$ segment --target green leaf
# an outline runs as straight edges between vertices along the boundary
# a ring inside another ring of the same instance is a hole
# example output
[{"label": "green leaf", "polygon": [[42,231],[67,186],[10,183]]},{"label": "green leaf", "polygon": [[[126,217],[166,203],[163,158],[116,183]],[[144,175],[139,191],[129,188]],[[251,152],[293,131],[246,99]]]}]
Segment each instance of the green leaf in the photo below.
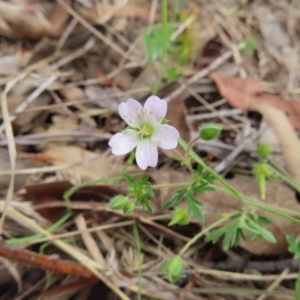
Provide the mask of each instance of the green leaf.
[{"label": "green leaf", "polygon": [[288,251],[296,255],[299,261],[300,261],[300,242],[298,241],[296,241],[296,239],[294,235],[286,235],[286,239],[289,246]]},{"label": "green leaf", "polygon": [[[163,41],[162,26],[158,26],[149,30],[149,29],[144,30],[143,33],[144,41],[146,46],[147,56],[147,64],[151,64],[154,60],[159,59],[162,57],[162,46],[165,41]],[[170,41],[170,37],[174,31],[175,30],[173,27],[169,27],[165,30],[167,30],[167,40],[169,41],[167,45],[167,51],[169,51],[171,45]]]},{"label": "green leaf", "polygon": [[176,194],[177,195],[175,195],[165,203],[164,202],[163,209],[164,209],[169,207],[173,205],[173,206],[177,207],[184,196],[186,192],[186,189],[179,189]]},{"label": "green leaf", "polygon": [[202,213],[198,207],[194,206],[192,210],[192,213],[193,215],[198,221],[203,222],[204,222],[204,217]]},{"label": "green leaf", "polygon": [[212,230],[207,236],[205,240],[206,241],[208,242],[212,242],[214,244],[225,234],[226,230],[226,228],[220,228],[218,229]]},{"label": "green leaf", "polygon": [[149,212],[153,212],[153,209],[151,204],[150,201],[146,200],[142,202],[142,205],[143,209],[148,211]]},{"label": "green leaf", "polygon": [[123,173],[123,175],[128,183],[133,184],[135,184],[136,180],[135,182],[135,179],[128,174],[127,173]]},{"label": "green leaf", "polygon": [[189,222],[189,216],[188,212],[184,209],[182,209],[178,207],[176,207],[174,212],[173,212],[171,220],[168,226],[172,226],[176,224],[181,225],[187,225]]},{"label": "green leaf", "polygon": [[245,54],[249,54],[252,55],[256,50],[258,46],[257,42],[251,37],[249,37],[243,42],[245,42],[245,46],[243,50],[243,51]]}]

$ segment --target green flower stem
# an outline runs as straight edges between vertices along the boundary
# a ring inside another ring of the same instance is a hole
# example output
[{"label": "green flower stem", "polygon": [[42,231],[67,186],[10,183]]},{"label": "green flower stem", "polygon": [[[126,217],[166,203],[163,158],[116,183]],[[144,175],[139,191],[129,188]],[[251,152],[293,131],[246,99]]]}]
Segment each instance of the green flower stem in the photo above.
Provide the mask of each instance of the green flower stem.
[{"label": "green flower stem", "polygon": [[[98,184],[112,182],[117,182],[125,178],[121,175],[119,176],[113,177],[109,177],[98,179],[87,181],[80,184],[76,185],[71,188],[65,193],[63,197],[65,200],[69,200],[70,198],[75,192],[84,187]],[[145,174],[143,173],[135,173],[130,175],[133,177]]]},{"label": "green flower stem", "polygon": [[155,189],[166,188],[179,187],[183,187],[191,185],[194,182],[192,181],[188,181],[186,182],[180,182],[170,183],[160,184],[152,185],[152,188]]},{"label": "green flower stem", "polygon": [[[190,150],[189,153],[190,156],[204,168],[209,172],[214,175],[214,176],[219,182],[223,184],[227,191],[238,199],[247,204],[253,207],[259,208],[261,209],[282,217],[298,224],[300,224],[300,220],[297,219],[283,213],[282,214],[282,210],[280,207],[280,211],[276,210],[273,208],[269,206],[260,204],[244,196],[240,193],[233,187],[226,182],[220,175],[215,172],[205,164],[197,154],[192,150]],[[188,146],[186,142],[180,138],[179,138],[178,142],[184,150],[188,150]]]},{"label": "green flower stem", "polygon": [[[14,238],[6,240],[5,242],[7,245],[11,245],[24,244],[29,243],[37,239],[45,237],[44,236],[44,234],[34,234],[36,235],[32,235],[20,238]],[[72,212],[69,212],[66,214],[56,222],[47,228],[47,230],[49,233],[53,232],[61,226],[72,216]]]},{"label": "green flower stem", "polygon": [[[245,196],[243,196],[243,202],[249,206],[258,208],[262,210],[267,211],[271,213],[289,220],[298,224],[300,224],[300,220],[299,220],[295,218],[291,216],[293,215],[299,217],[300,217],[300,212],[295,211],[275,206],[267,204],[262,203],[264,204],[259,203],[256,199],[251,199]],[[219,187],[214,185],[213,187],[217,190],[223,193],[230,194],[231,196],[231,193],[225,188]]]},{"label": "green flower stem", "polygon": [[282,179],[292,187],[299,192],[300,192],[300,184],[293,179],[288,173],[287,175],[285,171],[284,173],[280,171],[279,171],[272,166],[270,166],[272,171],[279,177]]},{"label": "green flower stem", "polygon": [[159,89],[159,87],[161,83],[162,78],[164,69],[164,65],[167,51],[168,37],[168,13],[167,0],[162,0],[162,30],[163,42],[161,46],[162,47],[162,51],[161,64],[159,72],[158,78],[153,89],[152,95],[156,95]]},{"label": "green flower stem", "polygon": [[[220,175],[215,172],[203,162],[203,161],[191,148],[188,153],[190,156],[192,158],[205,169],[210,173],[220,182],[237,198],[242,201],[244,201],[244,197],[234,188],[225,181]],[[179,138],[178,141],[181,147],[186,151],[188,150],[188,144],[181,138]]]},{"label": "green flower stem", "polygon": [[195,172],[194,171],[192,168],[191,164],[190,163],[187,158],[183,156],[176,150],[172,150],[175,155],[178,156],[178,157],[180,160],[183,166],[184,164],[189,170],[192,175],[194,175]]},{"label": "green flower stem", "polygon": [[134,223],[133,226],[134,235],[135,237],[137,254],[138,264],[138,300],[141,300],[142,298],[141,288],[142,272],[142,255],[141,246],[141,242],[138,230],[136,223]]},{"label": "green flower stem", "polygon": [[288,177],[292,180],[294,180],[292,176],[288,173],[288,171],[284,168],[272,157],[268,157],[268,159],[267,159],[269,162],[270,163],[279,171],[283,174]]},{"label": "green flower stem", "polygon": [[188,159],[189,155],[189,153],[192,147],[195,143],[195,142],[199,140],[200,138],[198,135],[197,137],[193,139],[193,140],[189,142],[188,147],[186,151],[186,154],[185,159]]},{"label": "green flower stem", "polygon": [[126,172],[128,167],[132,164],[135,158],[135,152],[134,150],[132,151],[131,152],[122,170],[122,173]]},{"label": "green flower stem", "polygon": [[213,223],[209,226],[207,227],[196,235],[190,240],[189,240],[181,250],[178,255],[181,256],[189,249],[192,244],[193,244],[201,237],[216,227],[217,227],[226,221],[230,218],[232,214],[227,214],[229,215],[224,215],[217,221]]}]

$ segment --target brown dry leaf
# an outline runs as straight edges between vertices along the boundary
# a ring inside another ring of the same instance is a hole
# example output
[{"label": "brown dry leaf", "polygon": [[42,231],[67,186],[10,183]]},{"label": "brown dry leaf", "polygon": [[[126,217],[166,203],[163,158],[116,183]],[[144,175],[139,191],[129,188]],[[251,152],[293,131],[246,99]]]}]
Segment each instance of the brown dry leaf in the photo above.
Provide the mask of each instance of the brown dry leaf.
[{"label": "brown dry leaf", "polygon": [[84,181],[100,178],[114,176],[118,175],[121,172],[122,164],[114,162],[115,157],[111,155],[112,156],[104,156],[98,153],[93,152],[76,146],[65,146],[57,146],[51,147],[43,152],[41,156],[45,160],[52,164],[58,166],[62,166],[74,164],[74,167],[68,168],[61,171],[64,175],[76,182],[79,180]]},{"label": "brown dry leaf", "polygon": [[[153,179],[155,183],[160,184],[169,183],[184,182],[193,180],[193,176],[190,173],[172,169],[168,169],[164,168],[166,169],[159,169],[161,170],[154,169],[150,169],[149,174],[151,178],[152,179]],[[162,208],[163,204],[173,196],[175,195],[179,187],[173,187],[171,188],[164,188],[159,190],[157,196],[153,201],[154,207],[156,210],[160,211]]]},{"label": "brown dry leaf", "polygon": [[[158,76],[158,71],[154,69],[149,68],[145,68],[134,81],[132,84],[131,89],[144,88],[154,87],[156,83]],[[145,90],[145,92],[143,92],[139,93],[139,98],[141,99],[147,96],[148,96],[151,91],[151,89],[148,90],[150,91]],[[161,88],[162,88],[164,84],[162,84]]]},{"label": "brown dry leaf", "polygon": [[15,75],[18,73],[19,69],[25,66],[29,61],[32,55],[32,51],[16,51],[15,53],[11,54],[4,55],[0,57],[0,74],[1,76],[6,75]]},{"label": "brown dry leaf", "polygon": [[[34,209],[38,211],[38,213],[51,222],[55,222],[62,217],[65,213],[65,209],[64,205],[60,206],[52,206],[53,202],[62,202],[63,197],[64,193],[68,191],[73,185],[68,181],[53,181],[55,182],[37,184],[33,185],[29,185],[25,187],[26,193],[24,196],[26,200],[28,200],[34,204]],[[106,206],[106,201],[115,195],[119,194],[121,192],[108,186],[104,185],[92,185],[80,189],[73,194],[70,198],[72,201],[80,201],[84,202],[88,201],[93,200],[93,203],[103,203],[103,201]]]},{"label": "brown dry leaf", "polygon": [[[69,15],[63,7],[56,3],[53,8],[51,15],[48,20],[34,4],[14,4],[2,1],[0,3],[0,17],[4,25],[2,26],[0,31],[7,36],[14,38],[28,38],[36,40],[46,36],[53,38],[59,37],[65,25],[69,18]],[[70,5],[70,0],[65,0]]]},{"label": "brown dry leaf", "polygon": [[264,104],[258,103],[252,103],[249,107],[249,109],[254,109],[258,111],[263,115],[265,120],[271,127],[275,133],[280,144],[286,166],[288,170],[295,179],[300,183],[300,156],[299,158],[300,150],[300,141],[291,124],[287,116],[281,111],[273,107],[268,106]]},{"label": "brown dry leaf", "polygon": [[139,18],[143,20],[147,20],[149,15],[150,9],[147,5],[137,3],[129,2],[116,10],[116,6],[109,3],[105,3],[97,2],[96,5],[90,8],[81,8],[78,10],[79,14],[91,23],[96,24],[103,24],[103,22],[107,22],[112,16],[120,18]]},{"label": "brown dry leaf", "polygon": [[[41,114],[40,111],[36,110],[38,111],[27,112],[29,113],[19,114],[17,117],[13,122],[13,124],[19,128],[19,133],[27,132],[27,131],[31,130],[34,124],[33,125],[33,120]],[[36,108],[47,105],[51,102],[51,97],[48,93],[43,93],[36,99],[27,105],[26,109]],[[18,105],[21,104],[24,99],[24,96],[19,95],[15,95],[9,97],[8,107],[10,112],[13,112]]]},{"label": "brown dry leaf", "polygon": [[[247,240],[245,241],[241,239],[240,246],[252,253],[257,254],[279,254],[287,252],[287,245],[285,237],[286,234],[300,234],[300,226],[292,222],[281,217],[276,216],[270,213],[259,210],[256,212],[260,215],[267,216],[273,223],[264,227],[273,233],[278,243],[273,244],[261,239],[254,242]],[[300,205],[296,200],[294,191],[285,185],[278,181],[267,181],[267,191],[266,200],[262,203],[273,205],[294,211],[299,211]],[[230,195],[218,192],[203,194],[198,198],[206,205],[202,208],[204,213],[229,213],[242,207],[243,203]],[[260,199],[260,192],[258,184],[254,179],[247,176],[237,175],[231,180],[227,181],[242,194],[252,198]],[[216,221],[216,217],[207,215],[205,217],[205,225],[206,227]]]},{"label": "brown dry leaf", "polygon": [[70,131],[76,131],[74,130],[78,129],[78,121],[76,117],[76,116],[69,117],[57,115],[52,116],[52,120],[53,124],[48,128],[47,132],[50,133],[62,133]]},{"label": "brown dry leaf", "polygon": [[[9,153],[7,149],[0,147],[0,172],[6,171],[10,171],[11,170],[11,166],[9,157]],[[34,167],[38,166],[35,162],[29,159],[23,159],[17,158],[16,163],[16,169],[24,169]],[[16,175],[15,178],[15,186],[16,190],[17,190],[23,187],[24,185],[28,180],[28,175]],[[0,177],[0,191],[6,190],[8,188],[10,180],[10,175],[3,175],[1,176]]]},{"label": "brown dry leaf", "polygon": [[227,98],[229,103],[233,106],[237,108],[246,109],[252,109],[251,108],[250,104],[257,103],[265,104],[266,105],[277,108],[287,114],[292,124],[295,129],[300,129],[300,101],[283,101],[279,98],[275,96],[268,94],[264,94],[263,88],[258,80],[253,78],[243,79],[235,77],[229,77],[223,76],[217,73],[211,73],[210,77],[217,85],[222,96]]},{"label": "brown dry leaf", "polygon": [[[170,103],[168,107],[168,111],[166,117],[167,120],[171,120],[169,124],[175,127],[179,132],[181,138],[186,141],[190,141],[190,131],[186,121],[185,114],[186,107],[185,106],[184,101],[174,101]],[[164,151],[163,149],[164,154],[168,156],[177,160],[178,160],[178,156],[173,153],[175,152],[169,151]],[[182,155],[186,154],[185,153],[185,152],[182,148],[178,146],[176,150]]]}]

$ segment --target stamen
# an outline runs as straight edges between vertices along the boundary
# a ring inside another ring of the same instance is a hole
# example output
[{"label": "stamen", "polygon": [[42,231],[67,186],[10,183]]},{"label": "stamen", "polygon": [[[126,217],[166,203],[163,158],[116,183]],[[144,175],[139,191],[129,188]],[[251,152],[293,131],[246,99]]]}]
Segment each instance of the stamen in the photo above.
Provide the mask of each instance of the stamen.
[{"label": "stamen", "polygon": [[137,133],[140,134],[142,139],[145,137],[143,136],[148,136],[150,135],[150,131],[149,133],[148,130],[147,125],[145,125],[141,128],[142,127],[138,127],[139,130],[141,130]]}]

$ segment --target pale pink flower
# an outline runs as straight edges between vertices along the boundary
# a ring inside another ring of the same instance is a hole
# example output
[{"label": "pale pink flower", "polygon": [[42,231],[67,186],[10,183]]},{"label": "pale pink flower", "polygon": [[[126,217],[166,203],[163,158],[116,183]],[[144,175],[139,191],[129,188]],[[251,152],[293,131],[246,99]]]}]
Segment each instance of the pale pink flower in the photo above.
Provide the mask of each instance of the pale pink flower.
[{"label": "pale pink flower", "polygon": [[157,147],[164,149],[172,149],[176,148],[178,143],[179,133],[175,128],[163,122],[167,112],[167,104],[165,100],[163,100],[156,96],[150,96],[145,103],[144,107],[137,101],[131,98],[129,98],[126,102],[119,105],[119,113],[122,118],[129,126],[123,131],[114,135],[109,141],[109,145],[112,149],[112,153],[116,155],[123,155],[128,153],[136,147],[136,161],[139,167],[144,170],[149,166],[154,167],[157,165],[158,159],[158,152]]}]

